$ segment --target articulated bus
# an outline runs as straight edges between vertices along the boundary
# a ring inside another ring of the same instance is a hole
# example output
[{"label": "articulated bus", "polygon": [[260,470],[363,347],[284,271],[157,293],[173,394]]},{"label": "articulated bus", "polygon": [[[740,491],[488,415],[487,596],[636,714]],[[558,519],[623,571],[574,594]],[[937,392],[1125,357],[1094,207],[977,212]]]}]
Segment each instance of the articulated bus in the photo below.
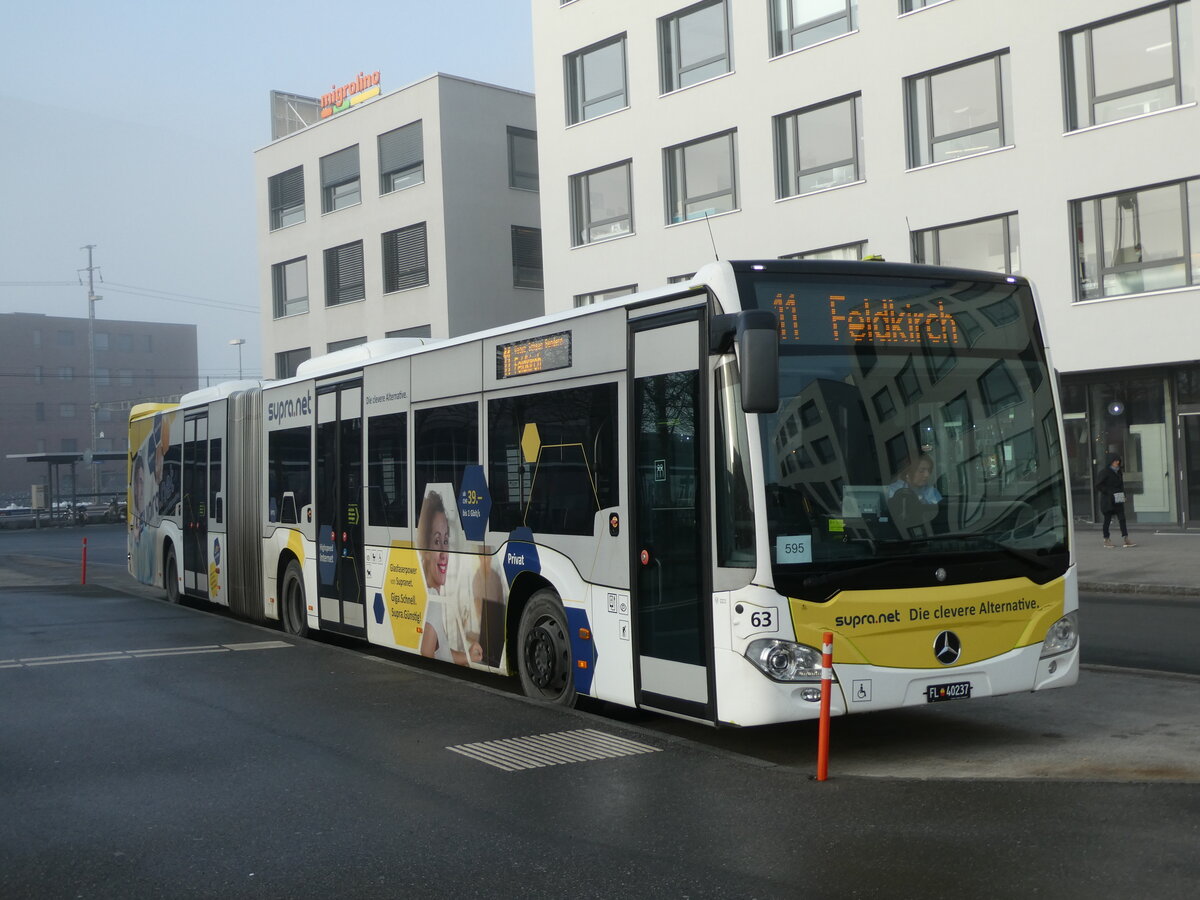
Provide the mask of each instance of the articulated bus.
[{"label": "articulated bus", "polygon": [[817,717],[823,633],[833,633],[834,715],[1069,686],[1078,678],[1077,591],[1057,391],[1032,288],[1023,277],[903,264],[767,260],[711,263],[684,283],[469,336],[440,341],[384,339],[311,359],[289,380],[224,384],[185,395],[177,406],[140,405],[130,413],[129,567],[136,579],[278,626],[294,637],[320,630],[519,679],[528,696],[563,705],[585,696],[720,725],[749,726]]}]

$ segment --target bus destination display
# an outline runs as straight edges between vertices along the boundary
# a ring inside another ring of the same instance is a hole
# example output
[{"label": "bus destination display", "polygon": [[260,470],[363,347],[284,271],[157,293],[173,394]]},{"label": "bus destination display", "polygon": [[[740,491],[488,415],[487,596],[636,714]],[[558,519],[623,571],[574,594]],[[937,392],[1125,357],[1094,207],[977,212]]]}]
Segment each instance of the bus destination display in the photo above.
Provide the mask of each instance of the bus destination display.
[{"label": "bus destination display", "polygon": [[564,332],[508,343],[497,346],[497,378],[502,379],[571,367],[572,354],[571,331]]},{"label": "bus destination display", "polygon": [[778,291],[771,302],[779,322],[779,336],[781,343],[813,342],[838,344],[959,345],[962,336],[954,315],[946,310],[943,299],[939,298],[927,304],[899,304],[892,298],[851,297],[843,294],[829,294],[818,302],[813,302],[810,316],[819,316],[823,323],[817,326],[825,335],[817,337],[811,329],[802,328],[795,293]]}]

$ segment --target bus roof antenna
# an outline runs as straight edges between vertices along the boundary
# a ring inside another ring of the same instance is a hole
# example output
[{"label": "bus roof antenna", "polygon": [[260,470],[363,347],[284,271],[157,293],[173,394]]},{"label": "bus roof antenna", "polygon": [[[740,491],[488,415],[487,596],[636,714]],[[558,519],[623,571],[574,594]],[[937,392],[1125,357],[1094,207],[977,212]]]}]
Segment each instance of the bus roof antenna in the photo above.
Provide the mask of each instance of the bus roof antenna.
[{"label": "bus roof antenna", "polygon": [[719,262],[720,258],[716,248],[715,241],[711,227],[708,211],[704,210],[704,215],[714,253],[714,259]]}]

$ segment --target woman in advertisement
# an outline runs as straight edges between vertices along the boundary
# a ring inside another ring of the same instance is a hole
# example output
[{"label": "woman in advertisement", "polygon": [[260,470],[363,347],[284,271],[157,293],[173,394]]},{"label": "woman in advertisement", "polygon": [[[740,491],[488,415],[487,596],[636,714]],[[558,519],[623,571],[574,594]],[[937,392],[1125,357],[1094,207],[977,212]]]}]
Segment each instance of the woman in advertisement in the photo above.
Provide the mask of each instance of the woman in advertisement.
[{"label": "woman in advertisement", "polygon": [[[423,501],[418,521],[417,541],[427,593],[427,613],[421,640],[421,655],[465,665],[482,660],[483,654],[478,638],[478,617],[473,599],[469,595],[469,584],[465,585],[452,564],[451,549],[453,544],[451,519],[440,492],[430,487]],[[451,486],[436,485],[450,495]]]}]

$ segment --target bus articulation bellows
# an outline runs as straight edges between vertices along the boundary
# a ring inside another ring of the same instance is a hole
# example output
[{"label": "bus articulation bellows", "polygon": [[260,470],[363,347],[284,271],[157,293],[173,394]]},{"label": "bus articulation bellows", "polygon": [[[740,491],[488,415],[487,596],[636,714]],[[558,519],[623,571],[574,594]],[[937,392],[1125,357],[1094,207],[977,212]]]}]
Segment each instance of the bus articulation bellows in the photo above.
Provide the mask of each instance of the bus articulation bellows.
[{"label": "bus articulation bellows", "polygon": [[817,717],[823,631],[834,633],[834,715],[1066,686],[1078,677],[1077,596],[1057,390],[1031,285],[1019,276],[889,263],[767,260],[711,263],[685,283],[445,342],[384,339],[309,360],[287,381],[230,383],[186,394],[178,405],[141,405],[130,412],[129,571],[140,581],[211,602],[298,636],[317,629],[519,678],[527,695],[565,705],[584,695],[716,724],[753,725]]}]

